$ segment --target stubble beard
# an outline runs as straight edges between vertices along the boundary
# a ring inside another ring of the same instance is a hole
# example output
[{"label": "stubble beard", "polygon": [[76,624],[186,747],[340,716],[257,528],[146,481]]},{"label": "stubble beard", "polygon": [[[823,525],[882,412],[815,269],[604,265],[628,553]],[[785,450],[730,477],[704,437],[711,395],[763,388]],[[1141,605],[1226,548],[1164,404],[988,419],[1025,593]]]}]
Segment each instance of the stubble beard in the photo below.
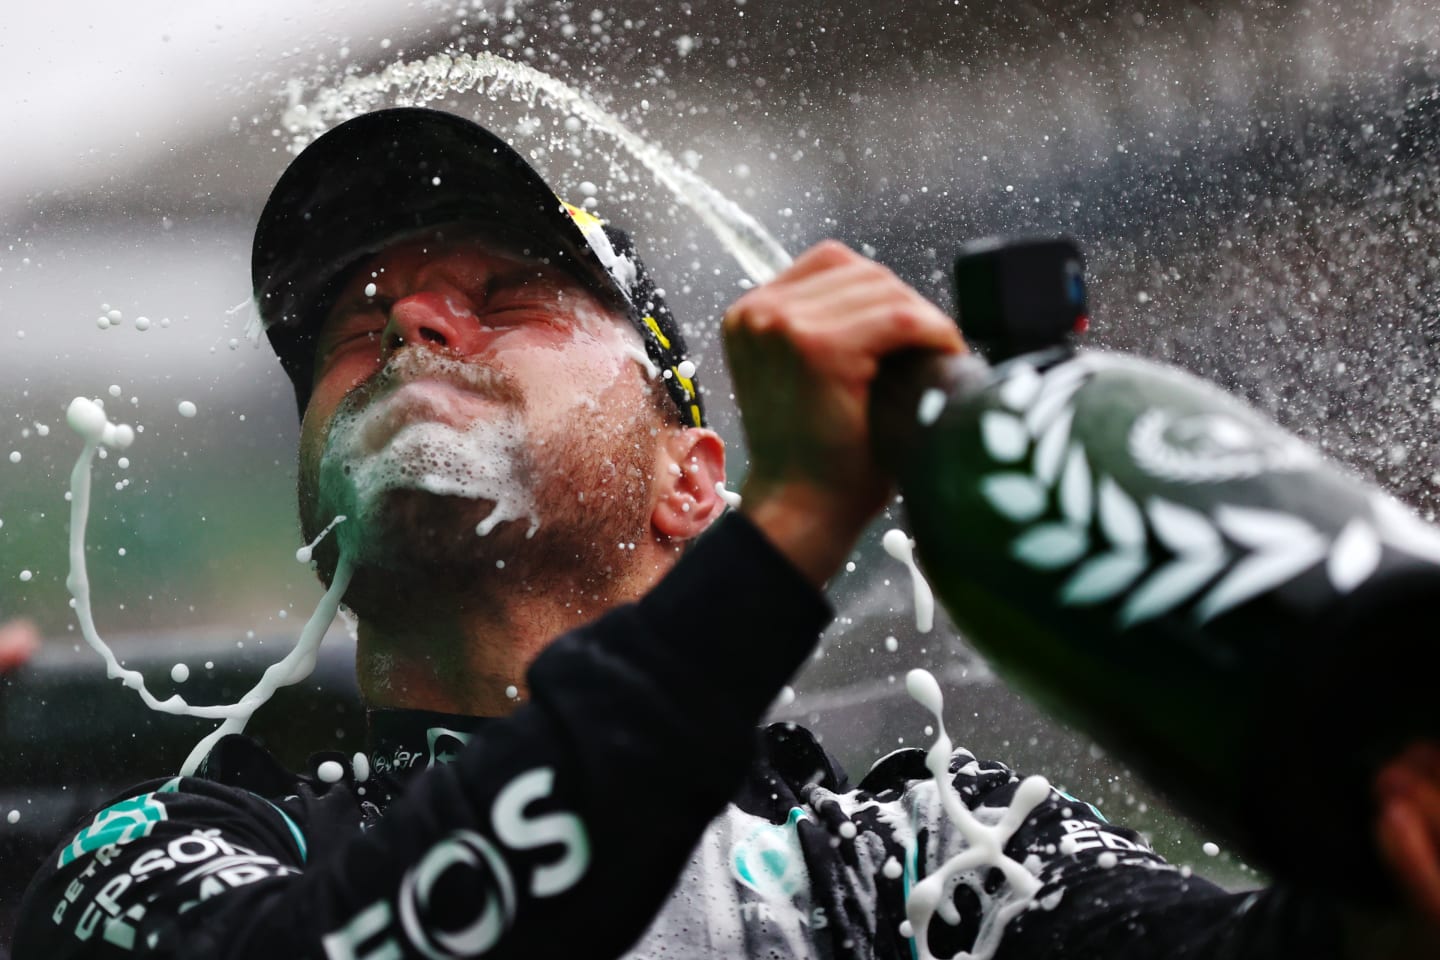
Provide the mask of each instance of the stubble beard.
[{"label": "stubble beard", "polygon": [[407,425],[377,451],[366,450],[361,440],[367,427],[386,414],[387,393],[416,372],[416,361],[400,360],[351,393],[335,413],[319,463],[300,463],[301,526],[308,543],[338,514],[347,517],[314,553],[322,579],[328,584],[342,550],[356,569],[345,603],[363,619],[404,622],[407,612],[405,599],[450,597],[461,606],[484,606],[491,591],[551,592],[574,589],[579,603],[611,592],[612,585],[633,572],[636,554],[632,545],[648,535],[654,452],[653,425],[644,405],[619,415],[604,412],[598,404],[579,404],[563,432],[539,437],[527,430],[524,398],[511,380],[485,367],[474,383],[493,404],[494,415],[478,419],[463,430],[430,421]]}]

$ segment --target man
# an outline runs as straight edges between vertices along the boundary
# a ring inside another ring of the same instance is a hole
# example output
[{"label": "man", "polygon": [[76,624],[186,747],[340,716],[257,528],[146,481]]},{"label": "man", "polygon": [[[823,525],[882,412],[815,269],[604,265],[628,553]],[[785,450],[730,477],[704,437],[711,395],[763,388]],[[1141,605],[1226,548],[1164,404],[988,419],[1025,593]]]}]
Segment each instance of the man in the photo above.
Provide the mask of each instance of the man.
[{"label": "man", "polygon": [[[421,109],[363,115],[320,138],[282,176],[256,229],[256,297],[301,409],[300,505],[307,538],[345,517],[315,552],[322,580],[350,576],[345,599],[360,619],[357,666],[372,725],[368,756],[322,756],[296,777],[243,737],[222,740],[196,777],[152,781],[117,798],[53,855],[27,894],[15,957],[323,957],[333,960],[496,956],[891,957],[998,951],[999,957],[1358,956],[1329,902],[1288,890],[1234,896],[1172,867],[1089,805],[1045,789],[1028,799],[1011,770],[957,751],[949,768],[959,795],[986,825],[1015,803],[1004,850],[1040,880],[1032,901],[997,869],[959,870],[935,921],[905,915],[907,894],[967,845],[916,750],[887,756],[854,789],[807,731],[786,724],[753,734],[769,702],[808,654],[830,614],[820,591],[889,495],[889,480],[868,457],[866,393],[880,356],[897,349],[964,350],[952,322],[884,269],[831,242],[807,252],[781,278],[742,297],[725,316],[726,342],[752,454],[741,514],[722,517],[723,445],[709,429],[680,331],[626,237],[558,201],[536,173],[499,140],[465,120]],[[1437,815],[1426,818],[1435,765],[1422,751],[1385,782],[1401,818],[1382,833],[1409,891],[1427,903]]]}]

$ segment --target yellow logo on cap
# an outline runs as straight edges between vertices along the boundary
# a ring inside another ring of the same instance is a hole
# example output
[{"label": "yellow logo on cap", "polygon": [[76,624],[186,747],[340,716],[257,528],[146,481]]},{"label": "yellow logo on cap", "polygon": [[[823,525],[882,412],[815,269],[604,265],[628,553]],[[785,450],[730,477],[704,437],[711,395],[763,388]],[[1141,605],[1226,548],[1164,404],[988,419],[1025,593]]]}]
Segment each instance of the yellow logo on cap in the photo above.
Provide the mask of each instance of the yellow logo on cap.
[{"label": "yellow logo on cap", "polygon": [[571,218],[584,233],[589,233],[595,230],[603,228],[603,222],[597,217],[583,209],[561,200],[562,205]]},{"label": "yellow logo on cap", "polygon": [[662,332],[656,320],[653,316],[647,315],[642,320],[658,341],[663,349],[668,350],[671,348],[671,342]]}]

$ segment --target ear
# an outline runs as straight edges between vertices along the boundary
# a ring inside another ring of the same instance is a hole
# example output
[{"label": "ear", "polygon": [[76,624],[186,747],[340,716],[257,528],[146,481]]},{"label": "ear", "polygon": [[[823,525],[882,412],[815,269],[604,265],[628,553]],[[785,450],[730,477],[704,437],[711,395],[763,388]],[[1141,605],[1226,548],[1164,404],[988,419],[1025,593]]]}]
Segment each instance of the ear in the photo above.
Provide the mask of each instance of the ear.
[{"label": "ear", "polygon": [[725,503],[716,488],[725,481],[724,444],[717,434],[708,428],[694,427],[667,432],[658,458],[657,495],[652,514],[652,525],[658,535],[676,541],[690,540],[704,531],[724,509]]}]

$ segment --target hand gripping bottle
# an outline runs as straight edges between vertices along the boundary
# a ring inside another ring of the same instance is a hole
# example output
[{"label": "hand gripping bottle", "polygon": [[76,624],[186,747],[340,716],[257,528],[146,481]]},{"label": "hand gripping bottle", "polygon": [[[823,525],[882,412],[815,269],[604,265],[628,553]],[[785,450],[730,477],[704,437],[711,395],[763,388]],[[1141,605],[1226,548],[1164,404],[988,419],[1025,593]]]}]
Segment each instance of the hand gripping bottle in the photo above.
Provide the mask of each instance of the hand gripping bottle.
[{"label": "hand gripping bottle", "polygon": [[1440,533],[1389,496],[1359,480],[1221,389],[1176,369],[1116,353],[1077,351],[1068,340],[1087,325],[1082,258],[1066,240],[972,245],[956,261],[957,300],[967,340],[990,358],[901,354],[887,359],[873,392],[871,415],[877,455],[896,470],[921,566],[963,635],[1016,687],[1094,736],[1252,859],[1289,880],[1385,899],[1389,889],[1374,849],[1371,781],[1377,768],[1414,738],[1440,736],[1435,608],[1440,602]]}]

